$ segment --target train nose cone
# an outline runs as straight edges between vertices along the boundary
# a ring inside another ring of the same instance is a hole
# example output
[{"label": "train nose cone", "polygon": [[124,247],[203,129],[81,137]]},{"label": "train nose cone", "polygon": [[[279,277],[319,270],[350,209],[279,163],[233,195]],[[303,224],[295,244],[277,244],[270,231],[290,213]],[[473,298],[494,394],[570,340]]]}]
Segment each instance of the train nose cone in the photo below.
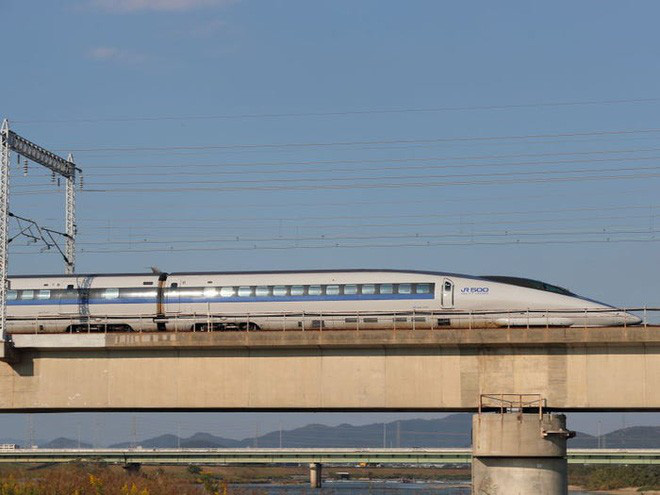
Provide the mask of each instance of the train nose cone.
[{"label": "train nose cone", "polygon": [[642,318],[639,317],[631,313],[624,313],[623,316],[626,325],[638,325],[642,323],[643,322]]}]

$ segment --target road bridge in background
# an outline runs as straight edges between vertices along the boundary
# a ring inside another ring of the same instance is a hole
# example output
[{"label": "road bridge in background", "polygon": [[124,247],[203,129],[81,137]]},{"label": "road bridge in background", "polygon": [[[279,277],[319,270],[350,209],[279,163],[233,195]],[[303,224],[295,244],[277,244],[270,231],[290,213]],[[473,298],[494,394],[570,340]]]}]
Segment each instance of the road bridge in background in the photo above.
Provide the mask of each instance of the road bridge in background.
[{"label": "road bridge in background", "polygon": [[[210,465],[249,464],[311,464],[315,463],[345,465],[423,465],[468,464],[472,462],[472,449],[449,448],[437,449],[427,449],[407,448],[391,449],[369,448],[365,449],[341,448],[229,449],[136,449],[30,449],[0,450],[0,463],[49,463],[98,462],[118,464],[171,465],[189,465],[193,464]],[[568,449],[568,463],[583,464],[660,464],[660,449]]]}]

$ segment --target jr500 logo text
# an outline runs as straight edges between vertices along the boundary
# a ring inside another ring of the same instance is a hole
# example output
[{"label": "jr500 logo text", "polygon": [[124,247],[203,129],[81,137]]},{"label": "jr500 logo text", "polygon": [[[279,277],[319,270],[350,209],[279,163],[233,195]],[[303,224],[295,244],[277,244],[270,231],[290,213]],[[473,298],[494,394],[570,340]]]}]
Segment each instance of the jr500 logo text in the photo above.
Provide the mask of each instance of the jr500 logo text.
[{"label": "jr500 logo text", "polygon": [[486,294],[490,291],[488,287],[466,287],[461,289],[461,293],[466,294]]}]

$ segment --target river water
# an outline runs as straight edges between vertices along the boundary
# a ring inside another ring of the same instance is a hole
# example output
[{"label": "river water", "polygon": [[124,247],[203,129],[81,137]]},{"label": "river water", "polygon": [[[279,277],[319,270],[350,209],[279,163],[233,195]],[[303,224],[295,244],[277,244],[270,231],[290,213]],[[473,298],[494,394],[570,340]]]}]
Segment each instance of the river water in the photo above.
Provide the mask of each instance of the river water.
[{"label": "river water", "polygon": [[[470,483],[452,480],[425,482],[375,481],[337,481],[325,480],[322,489],[311,489],[308,485],[298,484],[279,485],[275,484],[244,484],[231,486],[248,495],[353,495],[470,495]],[[594,495],[594,492],[570,491],[570,495]]]}]

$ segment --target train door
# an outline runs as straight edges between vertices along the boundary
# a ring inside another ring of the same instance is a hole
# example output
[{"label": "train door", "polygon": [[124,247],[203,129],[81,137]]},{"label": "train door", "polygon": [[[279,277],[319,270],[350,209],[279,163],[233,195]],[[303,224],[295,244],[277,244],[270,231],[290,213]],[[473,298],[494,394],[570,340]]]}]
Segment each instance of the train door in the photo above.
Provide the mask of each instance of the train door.
[{"label": "train door", "polygon": [[178,282],[171,282],[169,287],[164,287],[162,296],[163,308],[163,312],[166,313],[176,314],[180,313],[181,308],[181,304],[180,300],[181,296]]},{"label": "train door", "polygon": [[448,279],[445,279],[442,284],[441,299],[441,304],[443,308],[454,308],[454,285],[452,281]]},{"label": "train door", "polygon": [[80,314],[79,297],[78,291],[75,289],[73,284],[71,284],[66,286],[66,290],[58,290],[58,303],[60,315],[65,315],[71,317],[74,315],[77,316]]}]

